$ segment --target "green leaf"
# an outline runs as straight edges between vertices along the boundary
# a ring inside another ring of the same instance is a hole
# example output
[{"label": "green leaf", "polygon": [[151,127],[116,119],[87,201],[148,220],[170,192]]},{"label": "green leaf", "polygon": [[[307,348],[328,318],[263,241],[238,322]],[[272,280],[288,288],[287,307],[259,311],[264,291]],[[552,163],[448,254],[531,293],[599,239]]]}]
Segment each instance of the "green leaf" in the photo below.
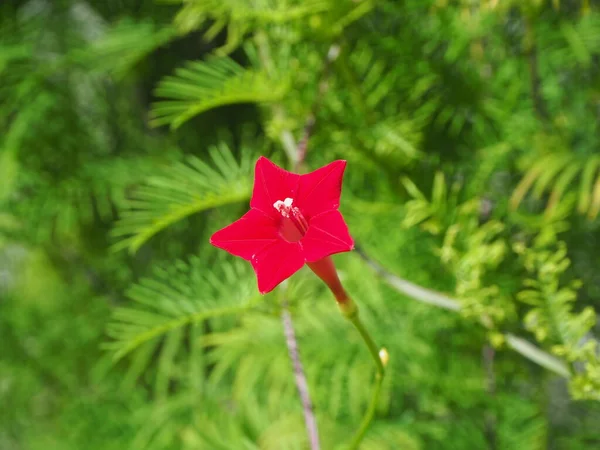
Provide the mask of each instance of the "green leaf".
[{"label": "green leaf", "polygon": [[582,173],[582,179],[580,184],[579,195],[578,209],[580,213],[584,213],[588,210],[590,203],[595,175],[600,167],[600,156],[594,154],[586,163]]},{"label": "green leaf", "polygon": [[426,197],[424,195],[418,188],[411,179],[402,176],[401,181],[403,185],[409,194],[415,199],[424,200],[422,201],[427,201]]},{"label": "green leaf", "polygon": [[575,56],[579,63],[586,67],[590,66],[591,60],[591,55],[584,41],[579,34],[577,29],[572,25],[564,20],[560,26],[560,30],[563,35],[569,44],[574,56]]},{"label": "green leaf", "polygon": [[264,25],[268,23],[283,23],[301,19],[304,17],[313,15],[331,8],[332,2],[328,0],[256,0],[252,1],[242,0],[174,0],[174,3],[183,3],[184,7],[180,10],[175,19],[175,23],[182,32],[189,32],[199,28],[206,22],[215,20],[224,22],[228,21],[231,26],[243,24],[247,27],[254,24]]},{"label": "green leaf", "polygon": [[539,165],[543,168],[534,185],[533,190],[534,197],[540,198],[543,193],[548,187],[553,179],[562,171],[569,167],[569,163],[577,164],[577,161],[574,161],[574,155],[570,153],[560,153],[556,154],[552,154],[548,157],[540,159]]},{"label": "green leaf", "polygon": [[[172,267],[158,269],[152,278],[143,279],[129,290],[128,297],[136,303],[132,306],[120,307],[115,310],[112,322],[108,325],[107,333],[112,340],[104,346],[113,353],[113,359],[117,361],[139,347],[164,336],[170,336],[160,351],[168,353],[160,363],[161,370],[170,372],[173,358],[181,343],[181,330],[208,319],[242,313],[263,299],[256,291],[254,279],[245,266],[237,262],[233,264],[221,264],[220,269],[206,275],[202,274],[203,264],[199,259],[192,259],[190,264],[180,263]],[[136,372],[141,373],[140,366],[149,362],[144,359],[137,362]],[[157,381],[160,388],[161,382]]]},{"label": "green leaf", "polygon": [[102,73],[108,73],[118,78],[123,77],[146,56],[156,49],[166,44],[178,36],[173,27],[164,27],[160,28],[149,22],[121,21],[100,38],[92,42],[89,46],[82,50],[78,50],[73,53],[73,58],[93,70]]},{"label": "green leaf", "polygon": [[222,57],[205,61],[189,62],[185,67],[177,69],[174,76],[167,76],[160,82],[154,94],[164,99],[155,103],[151,123],[155,126],[170,124],[172,128],[177,128],[191,118],[208,110],[225,105],[244,103],[263,103],[279,101],[287,90],[287,85],[271,78],[264,72],[244,68],[228,57]]},{"label": "green leaf", "polygon": [[249,198],[251,191],[251,152],[243,151],[244,159],[238,163],[228,147],[224,144],[211,148],[209,152],[214,168],[194,156],[188,157],[185,163],[177,163],[165,169],[159,174],[148,178],[145,184],[135,191],[132,197],[127,203],[113,232],[114,237],[126,237],[115,245],[116,251],[127,247],[130,252],[135,252],[148,240],[160,231],[192,214],[208,209],[242,201]]},{"label": "green leaf", "polygon": [[569,185],[581,170],[580,166],[579,161],[572,161],[568,166],[558,177],[554,186],[547,206],[548,210],[552,210],[559,202],[564,193]]}]

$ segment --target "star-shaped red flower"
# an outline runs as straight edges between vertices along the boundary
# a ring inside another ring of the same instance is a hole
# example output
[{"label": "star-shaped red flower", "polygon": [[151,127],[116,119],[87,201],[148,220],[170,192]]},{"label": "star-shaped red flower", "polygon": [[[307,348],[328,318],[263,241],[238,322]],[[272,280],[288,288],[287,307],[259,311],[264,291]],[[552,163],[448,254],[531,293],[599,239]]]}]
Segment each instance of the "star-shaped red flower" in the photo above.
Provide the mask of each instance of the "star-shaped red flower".
[{"label": "star-shaped red flower", "polygon": [[254,185],[249,211],[237,221],[213,234],[210,240],[212,244],[246,260],[250,261],[257,275],[259,292],[268,293],[307,263],[313,263],[333,254],[353,250],[354,244],[339,208],[342,182],[346,161],[338,160],[305,175],[294,174],[279,167],[263,156],[256,162]]}]

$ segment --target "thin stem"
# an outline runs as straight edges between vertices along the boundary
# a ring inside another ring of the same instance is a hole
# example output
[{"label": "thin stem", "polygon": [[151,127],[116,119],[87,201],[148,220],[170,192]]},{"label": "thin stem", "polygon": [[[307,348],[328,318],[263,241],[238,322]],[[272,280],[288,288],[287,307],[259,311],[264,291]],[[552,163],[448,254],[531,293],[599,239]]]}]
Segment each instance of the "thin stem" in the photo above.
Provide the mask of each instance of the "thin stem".
[{"label": "thin stem", "polygon": [[296,384],[303,408],[304,418],[307,432],[309,439],[311,450],[319,450],[320,446],[318,429],[312,402],[310,397],[308,385],[304,370],[301,362],[294,328],[291,316],[286,304],[285,304],[281,315],[290,359],[292,360]]},{"label": "thin stem", "polygon": [[297,146],[295,154],[296,156],[294,166],[294,171],[299,173],[305,159],[309,140],[313,131],[316,121],[316,116],[324,96],[330,86],[327,80],[331,65],[339,55],[340,51],[340,46],[334,43],[330,47],[326,56],[321,72],[319,76],[317,96],[312,106],[305,123],[302,137]]},{"label": "thin stem", "polygon": [[379,397],[385,372],[384,363],[381,358],[379,351],[375,343],[361,321],[358,312],[348,317],[348,318],[359,332],[364,341],[367,346],[376,366],[377,370],[375,381],[375,386],[373,389],[370,403],[359,428],[354,437],[348,449],[353,450],[357,449],[363,439],[365,434],[373,419],[379,399]]},{"label": "thin stem", "polygon": [[379,350],[369,333],[364,326],[357,313],[351,317],[349,319],[358,331],[365,342],[373,358],[379,374],[383,377],[384,371],[384,366],[379,354]]},{"label": "thin stem", "polygon": [[359,429],[355,435],[349,447],[349,450],[356,450],[362,441],[367,430],[374,416],[376,408],[378,403],[383,379],[382,375],[377,374],[375,382],[377,382],[372,392],[371,400],[367,411],[364,416]]}]

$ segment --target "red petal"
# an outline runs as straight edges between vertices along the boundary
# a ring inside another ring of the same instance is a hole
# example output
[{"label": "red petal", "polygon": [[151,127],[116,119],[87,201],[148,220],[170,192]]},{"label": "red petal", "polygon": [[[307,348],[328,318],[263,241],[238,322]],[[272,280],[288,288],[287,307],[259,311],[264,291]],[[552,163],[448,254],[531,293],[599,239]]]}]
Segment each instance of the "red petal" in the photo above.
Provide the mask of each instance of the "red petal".
[{"label": "red petal", "polygon": [[283,201],[287,198],[293,198],[297,190],[298,183],[300,176],[296,174],[289,172],[279,167],[266,158],[261,156],[258,160],[255,166],[255,177],[252,198],[250,202],[251,207],[257,209],[274,218],[281,217],[274,207],[274,203],[279,200]]},{"label": "red petal", "polygon": [[301,241],[300,241],[304,250],[304,256],[307,262],[314,262],[332,254],[349,251],[354,248],[354,244],[353,240],[349,234],[348,228],[340,212],[336,210],[332,210],[314,217],[310,221],[308,231]]},{"label": "red petal", "polygon": [[305,262],[300,245],[297,243],[291,243],[283,240],[279,240],[270,244],[252,258],[251,262],[257,276],[259,291],[264,294],[269,292],[284,280],[288,278],[301,268]]},{"label": "red petal", "polygon": [[339,208],[343,175],[346,165],[346,161],[342,160],[338,160],[310,173],[300,176],[296,205],[298,206],[306,218],[310,220],[310,218],[327,211],[333,210]]},{"label": "red petal", "polygon": [[210,243],[215,246],[250,261],[254,255],[258,253],[266,246],[279,239],[278,228],[278,223],[258,210],[250,210],[241,218],[228,226],[214,233],[210,239]]}]

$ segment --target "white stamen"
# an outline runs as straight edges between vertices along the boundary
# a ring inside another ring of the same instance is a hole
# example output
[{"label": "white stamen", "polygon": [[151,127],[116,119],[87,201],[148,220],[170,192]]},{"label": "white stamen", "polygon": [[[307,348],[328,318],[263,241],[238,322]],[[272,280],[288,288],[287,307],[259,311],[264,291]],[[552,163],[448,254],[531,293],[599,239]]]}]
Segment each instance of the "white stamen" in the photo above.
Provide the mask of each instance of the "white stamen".
[{"label": "white stamen", "polygon": [[292,209],[293,199],[291,198],[286,198],[284,201],[278,200],[273,204],[274,208],[280,212],[283,217],[289,217],[290,210]]}]

